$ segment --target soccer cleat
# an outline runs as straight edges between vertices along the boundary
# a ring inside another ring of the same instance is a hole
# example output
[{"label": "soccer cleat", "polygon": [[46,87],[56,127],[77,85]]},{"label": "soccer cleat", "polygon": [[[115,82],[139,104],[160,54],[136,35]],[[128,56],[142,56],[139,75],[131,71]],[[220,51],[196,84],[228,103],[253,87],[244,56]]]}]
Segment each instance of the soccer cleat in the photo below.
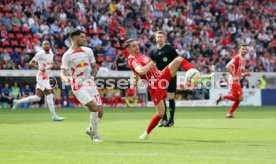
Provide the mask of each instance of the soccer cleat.
[{"label": "soccer cleat", "polygon": [[102,140],[100,136],[95,134],[91,128],[92,127],[88,127],[85,131],[86,134],[90,136],[91,140],[94,142],[102,142]]},{"label": "soccer cleat", "polygon": [[98,135],[94,135],[93,138],[93,142],[102,142],[102,140],[100,136]]},{"label": "soccer cleat", "polygon": [[223,100],[222,95],[223,94],[219,94],[219,95],[216,100],[216,105],[218,105],[220,101],[222,101]]},{"label": "soccer cleat", "polygon": [[162,120],[159,126],[157,127],[163,127],[166,123],[167,125],[168,120]]},{"label": "soccer cleat", "polygon": [[227,113],[226,118],[236,118],[232,115],[234,114],[228,114]]},{"label": "soccer cleat", "polygon": [[174,120],[171,120],[167,122],[164,126],[165,127],[172,127],[174,124]]},{"label": "soccer cleat", "polygon": [[143,140],[147,140],[147,139],[149,135],[146,131],[141,135],[140,135],[139,139]]},{"label": "soccer cleat", "polygon": [[17,107],[17,100],[15,98],[13,101],[13,105],[12,110],[15,111]]},{"label": "soccer cleat", "polygon": [[53,118],[53,121],[62,121],[66,118],[57,116]]}]

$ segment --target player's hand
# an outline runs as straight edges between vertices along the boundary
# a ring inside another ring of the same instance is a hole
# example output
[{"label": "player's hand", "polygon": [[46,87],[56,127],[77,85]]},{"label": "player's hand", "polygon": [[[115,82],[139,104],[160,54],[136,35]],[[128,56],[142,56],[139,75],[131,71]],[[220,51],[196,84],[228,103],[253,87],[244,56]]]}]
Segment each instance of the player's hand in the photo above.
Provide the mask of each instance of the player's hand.
[{"label": "player's hand", "polygon": [[152,61],[151,60],[151,65],[154,67],[156,67],[156,63]]},{"label": "player's hand", "polygon": [[65,80],[65,85],[68,86],[71,84],[70,81],[69,77],[68,79],[67,77]]},{"label": "player's hand", "polygon": [[41,68],[40,71],[44,73],[45,73],[46,69],[45,68]]},{"label": "player's hand", "polygon": [[234,82],[235,81],[239,81],[240,80],[239,77],[235,77],[237,76],[233,77]]}]

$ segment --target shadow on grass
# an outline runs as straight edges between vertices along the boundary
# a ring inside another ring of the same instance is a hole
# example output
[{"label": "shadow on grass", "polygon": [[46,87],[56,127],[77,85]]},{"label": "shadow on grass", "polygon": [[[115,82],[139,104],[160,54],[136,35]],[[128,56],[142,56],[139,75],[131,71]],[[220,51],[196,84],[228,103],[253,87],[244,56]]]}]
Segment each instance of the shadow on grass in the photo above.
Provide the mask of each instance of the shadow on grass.
[{"label": "shadow on grass", "polygon": [[104,141],[107,142],[119,144],[149,144],[164,145],[179,145],[179,143],[168,142],[164,142],[160,141],[161,142],[155,141],[143,140],[145,141]]}]

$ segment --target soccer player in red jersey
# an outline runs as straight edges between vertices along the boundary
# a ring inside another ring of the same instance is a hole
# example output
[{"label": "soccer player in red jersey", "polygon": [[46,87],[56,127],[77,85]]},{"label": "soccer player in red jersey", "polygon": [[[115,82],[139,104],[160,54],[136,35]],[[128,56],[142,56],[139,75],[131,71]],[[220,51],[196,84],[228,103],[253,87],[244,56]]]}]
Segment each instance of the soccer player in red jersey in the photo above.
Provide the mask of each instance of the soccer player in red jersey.
[{"label": "soccer player in red jersey", "polygon": [[229,73],[230,73],[229,80],[229,86],[231,90],[232,94],[233,95],[224,95],[224,96],[220,94],[217,99],[216,103],[218,106],[218,103],[222,100],[226,99],[234,101],[233,105],[231,107],[228,112],[226,116],[226,118],[234,118],[233,114],[234,112],[238,107],[241,101],[243,101],[243,93],[242,88],[240,82],[241,77],[244,76],[248,76],[252,75],[248,72],[245,72],[246,59],[244,58],[248,51],[247,47],[246,45],[242,45],[239,50],[239,53],[236,55],[234,57],[227,65],[226,68]]},{"label": "soccer player in red jersey", "polygon": [[[169,65],[165,67],[162,71],[158,70],[154,62],[148,57],[140,53],[140,50],[137,42],[132,39],[128,39],[125,44],[125,45],[130,53],[130,55],[128,58],[128,63],[132,71],[135,73],[136,77],[140,77],[144,82],[147,82],[149,92],[154,103],[157,113],[151,120],[146,130],[139,138],[143,140],[146,140],[153,128],[155,128],[159,121],[164,116],[165,108],[163,101],[166,97],[166,86],[164,86],[165,82],[167,86],[176,75],[176,74],[180,67],[186,71],[195,67],[182,57],[176,57]],[[139,79],[136,79],[136,83],[137,81]],[[164,83],[159,82],[163,81]]]}]

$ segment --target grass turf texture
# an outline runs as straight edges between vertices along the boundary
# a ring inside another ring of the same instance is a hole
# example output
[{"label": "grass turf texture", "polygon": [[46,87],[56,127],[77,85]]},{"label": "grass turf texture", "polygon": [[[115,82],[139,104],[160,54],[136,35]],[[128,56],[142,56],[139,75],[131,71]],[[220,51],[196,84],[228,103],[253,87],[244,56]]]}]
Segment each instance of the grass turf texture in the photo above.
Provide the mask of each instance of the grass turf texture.
[{"label": "grass turf texture", "polygon": [[226,119],[224,118],[228,108],[224,107],[216,108],[199,108],[177,107],[177,111],[175,121],[175,126],[171,128],[155,128],[147,141],[139,141],[138,137],[145,129],[151,118],[154,114],[154,108],[106,108],[103,120],[100,125],[100,133],[104,141],[103,143],[93,143],[83,130],[89,126],[89,112],[85,109],[57,109],[57,113],[61,116],[65,116],[67,120],[60,122],[54,122],[50,120],[50,115],[47,109],[18,109],[15,113],[8,109],[0,109],[0,155],[1,163],[91,163],[183,163],[276,163],[276,111],[275,107],[241,107],[235,112],[236,119]]}]

